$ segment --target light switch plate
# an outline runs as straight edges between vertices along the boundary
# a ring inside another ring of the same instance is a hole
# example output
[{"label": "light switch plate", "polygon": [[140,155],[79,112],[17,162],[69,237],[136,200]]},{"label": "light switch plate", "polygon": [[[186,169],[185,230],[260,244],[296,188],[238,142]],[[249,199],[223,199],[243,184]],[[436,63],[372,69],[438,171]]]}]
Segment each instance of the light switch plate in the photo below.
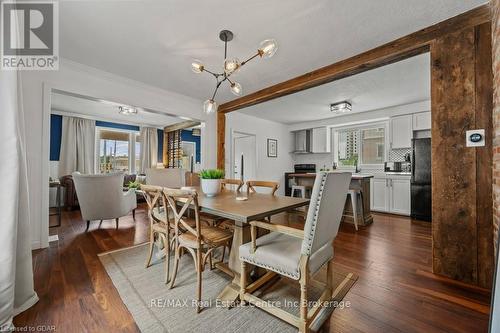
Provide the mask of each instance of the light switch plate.
[{"label": "light switch plate", "polygon": [[466,131],[466,146],[469,147],[480,147],[485,146],[485,130],[483,129],[478,129],[476,130],[470,130]]}]

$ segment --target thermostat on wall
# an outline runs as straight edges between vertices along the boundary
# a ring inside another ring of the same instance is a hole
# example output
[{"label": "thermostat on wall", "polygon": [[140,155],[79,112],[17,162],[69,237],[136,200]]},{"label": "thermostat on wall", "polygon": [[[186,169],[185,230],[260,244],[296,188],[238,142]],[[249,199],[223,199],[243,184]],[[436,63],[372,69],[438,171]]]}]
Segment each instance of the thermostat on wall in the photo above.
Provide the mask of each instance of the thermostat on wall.
[{"label": "thermostat on wall", "polygon": [[483,129],[479,129],[477,130],[470,130],[466,131],[466,146],[469,147],[478,147],[485,146],[485,130]]}]

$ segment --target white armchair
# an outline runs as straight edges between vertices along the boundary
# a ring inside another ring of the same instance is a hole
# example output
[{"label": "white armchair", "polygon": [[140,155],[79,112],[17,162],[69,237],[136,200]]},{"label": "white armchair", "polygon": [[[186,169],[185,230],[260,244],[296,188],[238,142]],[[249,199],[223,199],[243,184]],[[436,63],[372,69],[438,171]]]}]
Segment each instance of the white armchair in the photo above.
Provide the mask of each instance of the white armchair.
[{"label": "white armchair", "polygon": [[137,206],[136,195],[135,191],[131,189],[127,192],[123,192],[123,187],[124,173],[119,173],[96,175],[83,175],[75,171],[72,175],[80,207],[82,218],[87,221],[87,225],[86,232],[89,229],[90,221],[97,220],[116,219],[116,228],[118,228],[119,218],[126,215],[132,211],[135,219],[135,210]]},{"label": "white armchair", "polygon": [[[239,246],[239,255],[241,262],[241,282],[240,299],[244,302],[249,302],[257,306],[261,306],[266,303],[247,290],[246,271],[247,263],[264,268],[272,272],[299,281],[301,290],[300,305],[300,317],[296,317],[281,309],[267,305],[263,309],[299,328],[299,332],[308,332],[310,323],[319,315],[320,306],[309,310],[307,306],[307,288],[313,275],[323,266],[327,263],[327,283],[318,303],[321,304],[332,297],[332,273],[333,243],[338,231],[351,178],[351,174],[337,172],[333,173],[321,172],[316,176],[306,221],[303,231],[286,226],[257,221],[251,222],[251,242]],[[271,231],[269,234],[256,238],[258,228],[263,228]],[[258,285],[270,277],[269,272],[251,285]]]},{"label": "white armchair", "polygon": [[184,186],[186,182],[185,179],[186,170],[179,168],[166,168],[162,169],[154,168],[150,168],[145,170],[146,176],[146,184],[151,185],[164,187],[171,188],[180,188]]}]

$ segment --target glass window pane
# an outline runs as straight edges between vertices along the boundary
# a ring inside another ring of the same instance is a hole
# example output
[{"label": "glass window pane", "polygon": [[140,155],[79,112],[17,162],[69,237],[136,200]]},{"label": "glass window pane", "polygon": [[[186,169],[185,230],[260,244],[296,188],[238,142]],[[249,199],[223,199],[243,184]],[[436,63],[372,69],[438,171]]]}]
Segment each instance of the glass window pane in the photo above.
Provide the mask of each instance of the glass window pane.
[{"label": "glass window pane", "polygon": [[100,138],[99,161],[99,172],[104,173],[119,171],[129,172],[129,137],[128,133],[109,131],[100,131]]},{"label": "glass window pane", "polygon": [[344,130],[340,130],[338,133],[338,160],[339,166],[354,166],[358,163],[359,149],[359,130],[355,129],[348,129]]},{"label": "glass window pane", "polygon": [[385,128],[372,128],[370,129],[365,129],[361,130],[362,142],[362,164],[384,164],[385,148]]}]

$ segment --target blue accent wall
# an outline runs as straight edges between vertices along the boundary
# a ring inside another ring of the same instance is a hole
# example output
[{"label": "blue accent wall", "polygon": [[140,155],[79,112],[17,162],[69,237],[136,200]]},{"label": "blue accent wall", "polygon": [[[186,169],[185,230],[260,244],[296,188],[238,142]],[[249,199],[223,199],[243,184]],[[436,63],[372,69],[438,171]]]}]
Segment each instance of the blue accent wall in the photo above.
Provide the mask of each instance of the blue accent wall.
[{"label": "blue accent wall", "polygon": [[[62,134],[62,122],[63,116],[59,115],[51,114],[50,123],[50,161],[59,161],[60,157],[61,142]],[[96,126],[103,127],[119,129],[136,131],[140,131],[140,127],[132,125],[116,123],[104,121],[96,121]],[[163,130],[158,129],[158,162],[162,162],[163,153]]]},{"label": "blue accent wall", "polygon": [[50,161],[59,161],[61,145],[62,127],[62,115],[51,115],[50,122]]},{"label": "blue accent wall", "polygon": [[181,133],[181,139],[182,141],[191,142],[195,142],[196,144],[196,161],[197,163],[201,163],[201,137],[199,136],[193,136],[192,131],[193,130],[182,130]]}]

